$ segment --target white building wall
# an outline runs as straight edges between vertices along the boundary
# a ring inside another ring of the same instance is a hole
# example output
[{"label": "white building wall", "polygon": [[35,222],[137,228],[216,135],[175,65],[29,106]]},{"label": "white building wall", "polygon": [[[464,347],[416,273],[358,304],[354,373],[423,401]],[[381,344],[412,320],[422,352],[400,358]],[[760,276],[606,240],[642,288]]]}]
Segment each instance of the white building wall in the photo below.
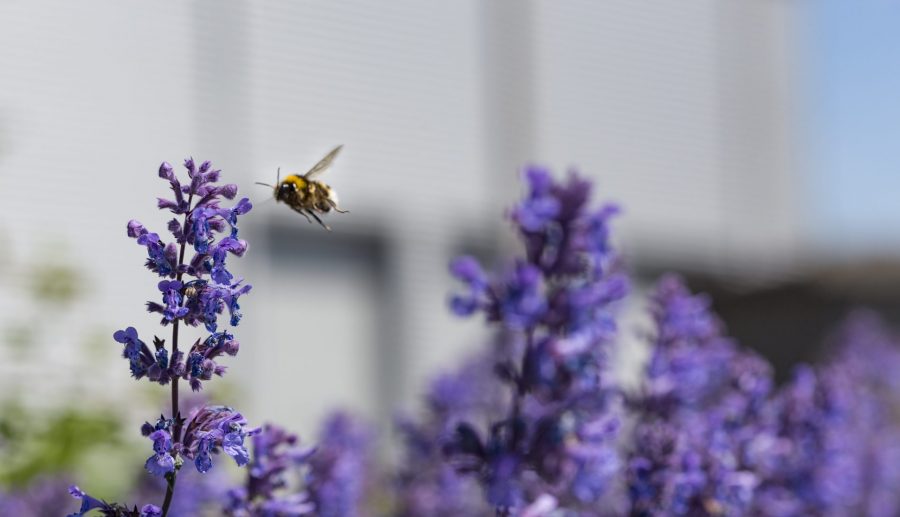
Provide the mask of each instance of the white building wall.
[{"label": "white building wall", "polygon": [[[623,203],[626,211],[618,226],[623,247],[642,265],[684,267],[731,272],[736,262],[744,271],[786,271],[795,246],[790,166],[786,28],[789,4],[778,2],[502,2],[298,2],[204,1],[163,4],[99,2],[91,3],[5,1],[0,10],[0,74],[0,227],[12,265],[35,257],[46,243],[65,242],[66,258],[84,268],[90,282],[86,301],[45,348],[65,377],[69,342],[90,328],[106,334],[131,323],[147,334],[155,330],[156,318],[142,313],[142,301],[155,297],[155,278],[140,271],[142,251],[124,236],[124,223],[133,216],[162,230],[164,218],[154,210],[152,196],[165,194],[155,172],[160,160],[211,159],[257,203],[243,230],[253,248],[237,268],[256,288],[246,299],[241,356],[226,363],[251,418],[271,417],[308,433],[327,406],[345,405],[385,419],[394,401],[411,404],[424,378],[479,343],[480,323],[456,321],[446,313],[447,262],[454,253],[474,249],[490,255],[513,244],[499,215],[520,190],[517,166],[532,160],[562,168],[572,164],[598,180],[598,196]],[[281,206],[263,202],[268,193],[253,181],[271,181],[278,165],[289,171],[308,167],[339,142],[346,148],[328,176],[352,214],[330,218],[334,233],[326,234]],[[0,268],[0,307],[5,319],[17,318],[15,293],[24,287],[19,268]],[[127,369],[111,339],[107,355],[112,383],[128,385]]]}]

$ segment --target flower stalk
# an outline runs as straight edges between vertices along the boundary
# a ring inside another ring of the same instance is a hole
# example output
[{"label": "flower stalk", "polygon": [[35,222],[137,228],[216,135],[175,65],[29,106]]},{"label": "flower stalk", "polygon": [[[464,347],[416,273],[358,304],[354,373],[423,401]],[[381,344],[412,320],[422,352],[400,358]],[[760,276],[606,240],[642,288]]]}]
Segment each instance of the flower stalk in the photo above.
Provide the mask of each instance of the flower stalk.
[{"label": "flower stalk", "polygon": [[[168,243],[134,219],[127,224],[127,234],[147,251],[146,267],[160,278],[158,288],[163,302],[151,301],[146,304],[148,312],[162,315],[160,325],[173,327],[168,349],[164,340],[154,336],[152,348],[142,341],[134,326],[114,333],[114,339],[124,345],[123,356],[128,360],[132,376],[139,380],[144,378],[161,385],[170,384],[171,416],[143,424],[141,433],[152,440],[154,454],[147,459],[145,467],[148,472],[165,479],[166,489],[161,508],[145,504],[146,511],[126,513],[114,506],[96,506],[93,498],[74,488],[72,495],[82,499],[82,510],[76,516],[97,508],[117,516],[167,517],[173,502],[179,470],[189,459],[202,474],[212,469],[211,455],[222,452],[232,457],[240,467],[250,460],[243,440],[259,431],[245,428],[247,423],[240,413],[223,406],[202,406],[193,409],[187,419],[182,416],[179,393],[180,380],[187,380],[194,391],[201,391],[203,383],[225,374],[225,368],[216,362],[223,355],[236,356],[240,345],[228,331],[220,330],[220,316],[227,311],[231,327],[238,326],[241,316],[238,299],[252,288],[227,271],[228,256],[243,256],[248,244],[238,238],[238,219],[253,207],[246,197],[231,207],[222,207],[223,201],[235,199],[238,188],[232,184],[217,185],[221,171],[213,170],[209,161],[197,166],[191,158],[184,163],[189,181],[183,184],[170,164],[162,163],[158,175],[168,183],[173,195],[172,199],[159,198],[157,204],[160,209],[169,211],[176,215],[167,225],[173,239]],[[185,326],[205,328],[210,336],[198,340],[187,351],[180,348],[180,333]],[[189,244],[196,251],[190,260],[185,259]]]},{"label": "flower stalk", "polygon": [[[179,402],[179,376],[172,379],[171,392],[171,418],[175,421],[173,436],[176,442],[181,441],[182,421],[180,417]],[[167,517],[174,493],[177,479],[177,470],[166,474],[166,491],[162,507],[162,517]],[[182,267],[184,262],[187,240],[180,242],[176,280],[181,283],[183,276]],[[179,330],[179,320],[174,320],[172,334],[172,357],[176,357],[179,352],[178,346]],[[188,212],[184,215],[182,226],[185,231],[189,231],[190,217],[192,210],[193,192],[187,197]]]}]

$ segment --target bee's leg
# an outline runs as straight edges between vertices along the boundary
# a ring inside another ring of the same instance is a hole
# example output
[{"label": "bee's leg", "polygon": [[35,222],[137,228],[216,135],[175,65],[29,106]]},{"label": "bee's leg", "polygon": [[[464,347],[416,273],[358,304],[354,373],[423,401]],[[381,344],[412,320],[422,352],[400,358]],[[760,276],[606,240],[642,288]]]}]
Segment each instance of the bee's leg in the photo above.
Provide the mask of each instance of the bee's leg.
[{"label": "bee's leg", "polygon": [[296,209],[295,211],[299,213],[305,217],[310,224],[313,222],[307,214],[303,209]]},{"label": "bee's leg", "polygon": [[310,211],[308,210],[307,212],[325,229],[328,231],[331,231],[330,227],[325,224],[315,213],[316,212]]},{"label": "bee's leg", "polygon": [[325,199],[328,203],[336,212],[341,213],[349,213],[349,210],[340,210],[334,201],[330,199]]}]

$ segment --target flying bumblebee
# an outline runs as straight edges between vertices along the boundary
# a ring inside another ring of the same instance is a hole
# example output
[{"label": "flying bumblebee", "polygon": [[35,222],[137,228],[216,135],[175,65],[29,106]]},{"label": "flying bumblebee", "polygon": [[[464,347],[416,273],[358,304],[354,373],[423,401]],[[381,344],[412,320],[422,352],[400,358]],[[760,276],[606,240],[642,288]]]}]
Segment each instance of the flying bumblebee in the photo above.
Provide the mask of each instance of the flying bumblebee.
[{"label": "flying bumblebee", "polygon": [[328,231],[332,230],[322,220],[318,214],[326,214],[333,210],[339,213],[346,213],[350,211],[342,210],[337,205],[338,199],[334,190],[326,184],[315,179],[329,167],[342,148],[341,144],[330,152],[306,173],[302,175],[292,174],[280,180],[280,167],[278,171],[278,178],[274,186],[263,183],[257,183],[274,189],[274,197],[277,202],[284,202],[295,211],[305,216],[311,224],[310,216],[324,228]]}]

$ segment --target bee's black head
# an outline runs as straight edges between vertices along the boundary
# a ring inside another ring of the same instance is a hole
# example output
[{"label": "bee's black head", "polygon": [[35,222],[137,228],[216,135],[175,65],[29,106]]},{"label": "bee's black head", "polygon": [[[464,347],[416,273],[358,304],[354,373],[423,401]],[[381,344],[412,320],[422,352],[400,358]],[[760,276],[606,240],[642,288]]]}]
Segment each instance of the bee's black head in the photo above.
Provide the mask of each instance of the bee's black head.
[{"label": "bee's black head", "polygon": [[292,183],[284,182],[279,185],[276,196],[279,199],[284,199],[290,197],[294,193],[296,186]]}]

